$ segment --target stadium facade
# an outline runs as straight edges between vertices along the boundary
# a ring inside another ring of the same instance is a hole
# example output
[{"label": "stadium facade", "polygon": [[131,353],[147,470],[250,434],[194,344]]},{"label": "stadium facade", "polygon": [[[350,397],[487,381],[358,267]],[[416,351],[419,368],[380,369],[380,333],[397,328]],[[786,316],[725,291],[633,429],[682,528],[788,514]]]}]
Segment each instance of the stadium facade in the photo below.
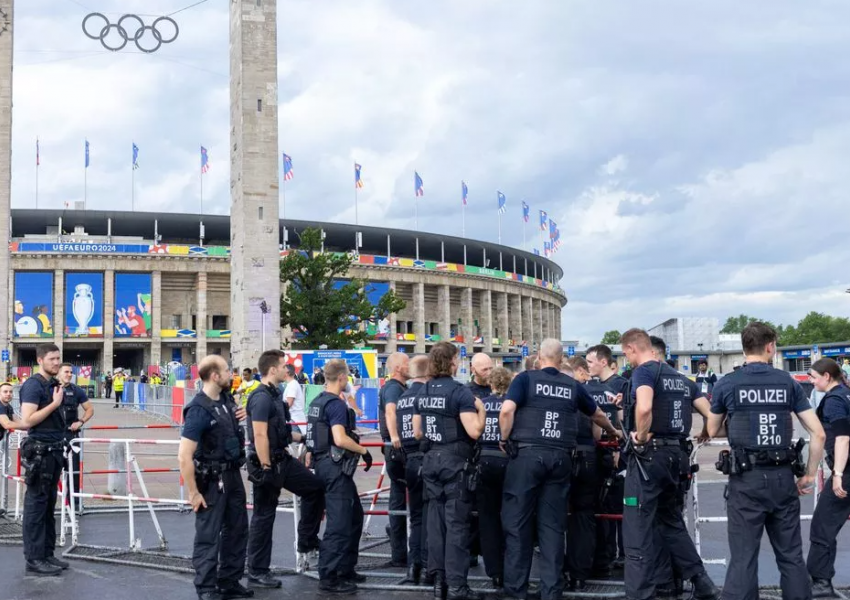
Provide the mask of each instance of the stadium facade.
[{"label": "stadium facade", "polygon": [[[212,352],[229,359],[231,308],[230,220],[228,216],[96,211],[15,209],[11,213],[11,266],[8,284],[10,314],[10,361],[14,367],[34,364],[36,344],[48,340],[58,344],[69,362],[90,367],[96,373],[123,367],[137,373],[145,367],[175,361],[190,365]],[[399,350],[414,353],[426,352],[437,341],[448,340],[465,347],[467,352],[486,351],[517,367],[525,347],[532,352],[544,337],[560,337],[561,311],[568,299],[559,284],[564,272],[550,259],[505,246],[437,234],[343,224],[280,220],[280,257],[298,246],[299,233],[309,226],[323,230],[325,250],[354,254],[350,275],[368,281],[367,291],[375,300],[391,288],[408,304],[404,310],[370,326],[370,346],[384,354]],[[244,318],[249,322],[266,317],[258,310]]]}]

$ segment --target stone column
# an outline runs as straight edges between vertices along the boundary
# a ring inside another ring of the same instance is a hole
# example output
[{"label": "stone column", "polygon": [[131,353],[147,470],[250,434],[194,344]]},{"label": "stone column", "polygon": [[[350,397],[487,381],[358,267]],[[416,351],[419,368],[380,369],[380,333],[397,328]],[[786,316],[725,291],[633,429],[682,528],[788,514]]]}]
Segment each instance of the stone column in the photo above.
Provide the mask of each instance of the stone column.
[{"label": "stone column", "polygon": [[[114,332],[115,310],[115,275],[114,270],[109,269],[104,271],[103,312],[103,321],[104,341],[103,345],[104,365],[108,356],[111,371],[114,351]],[[136,372],[132,375],[138,375]]]},{"label": "stone column", "polygon": [[497,296],[497,309],[499,325],[499,332],[500,348],[501,352],[506,352],[509,337],[510,319],[510,308],[509,297],[506,292],[500,292]]},{"label": "stone column", "polygon": [[474,334],[473,311],[473,290],[470,288],[463,288],[461,294],[461,313],[462,327],[461,329],[468,355],[473,354],[473,340]]},{"label": "stone column", "polygon": [[[11,271],[11,259],[9,247],[10,237],[11,181],[12,153],[13,43],[14,25],[12,0],[0,0],[0,8],[3,12],[0,16],[0,272],[7,274]],[[11,335],[10,320],[6,317],[13,311],[7,294],[0,294],[0,333],[0,347],[11,350]],[[4,376],[7,372],[8,364],[4,363],[0,367]],[[57,334],[61,337],[62,331]]]},{"label": "stone column", "polygon": [[161,271],[154,271],[151,276],[152,280],[151,287],[152,304],[151,327],[151,365],[162,365],[162,348],[161,327],[162,305],[162,275]]},{"label": "stone column", "polygon": [[542,307],[544,303],[540,300],[533,300],[532,303],[533,309],[534,329],[536,334],[536,338],[539,344],[546,337],[544,332],[543,313]]},{"label": "stone column", "polygon": [[[207,355],[207,331],[208,325],[207,320],[207,288],[208,280],[207,273],[202,271],[197,274],[197,334],[196,361],[198,362]],[[269,346],[269,341],[267,338],[266,343],[268,348],[278,347],[278,345]]]},{"label": "stone column", "polygon": [[[385,347],[385,352],[389,354],[397,351],[397,340],[396,336],[397,322],[397,313],[392,313],[388,316],[389,324],[389,330]],[[389,290],[394,293],[396,292],[396,283],[393,281],[389,281]]]},{"label": "stone column", "polygon": [[480,292],[480,321],[482,337],[484,338],[484,352],[489,354],[493,352],[493,323],[492,300],[492,292],[489,290],[484,290]]},{"label": "stone column", "polygon": [[441,285],[438,290],[438,303],[437,307],[438,323],[438,329],[441,341],[450,341],[451,333],[450,293],[450,286],[446,285]]},{"label": "stone column", "polygon": [[[522,317],[523,310],[522,309],[521,297],[517,294],[509,294],[509,315],[510,319],[509,326],[510,332],[507,338],[513,339],[515,345],[520,345],[524,338],[523,329],[524,324]],[[503,344],[503,351],[505,351],[505,347]]]},{"label": "stone column", "polygon": [[[54,333],[54,343],[60,348],[60,355],[63,351],[63,346],[65,326],[65,273],[63,269],[58,269],[54,271],[54,300],[53,315],[54,321],[53,325]],[[111,354],[109,362],[111,366]]]},{"label": "stone column", "polygon": [[416,354],[423,354],[425,351],[425,310],[424,283],[421,282],[413,284],[414,312],[414,324],[415,346],[414,350]]},{"label": "stone column", "polygon": [[536,340],[536,333],[534,327],[533,317],[532,300],[530,297],[521,297],[521,317],[523,338],[528,344],[530,351],[534,351],[537,349],[535,344]]},{"label": "stone column", "polygon": [[562,337],[562,307],[555,307],[555,327],[556,331],[555,333],[555,337],[560,340]]}]

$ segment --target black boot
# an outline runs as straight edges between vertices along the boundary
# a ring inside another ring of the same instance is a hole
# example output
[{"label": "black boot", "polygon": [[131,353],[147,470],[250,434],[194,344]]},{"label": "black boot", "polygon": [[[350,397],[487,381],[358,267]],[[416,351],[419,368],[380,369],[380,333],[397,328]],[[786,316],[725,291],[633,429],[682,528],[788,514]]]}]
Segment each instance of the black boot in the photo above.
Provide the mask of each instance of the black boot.
[{"label": "black boot", "polygon": [[502,575],[496,575],[491,578],[492,586],[498,591],[502,589],[504,584]]},{"label": "black boot", "polygon": [[693,583],[693,597],[697,600],[718,600],[720,597],[720,591],[713,582],[706,572],[703,572],[691,578],[691,582]]},{"label": "black boot", "polygon": [[835,598],[837,596],[830,579],[822,579],[814,578],[812,588],[812,598]]},{"label": "black boot", "polygon": [[429,573],[426,571],[422,576],[421,581],[421,585],[430,587],[434,585],[435,577],[434,575]]},{"label": "black boot", "polygon": [[482,600],[483,596],[477,592],[473,591],[468,585],[463,585],[461,586],[454,586],[448,589],[447,596],[446,595],[447,600]]},{"label": "black boot", "polygon": [[408,570],[406,578],[401,582],[404,584],[408,584],[419,585],[421,580],[421,576],[422,568],[421,564],[413,564]]},{"label": "black boot", "polygon": [[444,574],[440,573],[434,573],[434,582],[433,587],[435,600],[446,600],[447,596],[447,587]]},{"label": "black boot", "polygon": [[25,570],[26,574],[30,575],[47,576],[56,576],[61,574],[62,570],[60,567],[52,565],[44,560],[36,560],[32,561],[26,561]]},{"label": "black boot", "polygon": [[53,556],[45,557],[45,562],[53,566],[58,567],[63,570],[67,570],[70,566],[69,562],[59,559]]},{"label": "black boot", "polygon": [[675,580],[662,585],[656,586],[656,598],[674,598],[680,596],[684,593],[683,581],[680,579],[673,579]]},{"label": "black boot", "polygon": [[579,591],[584,591],[588,588],[585,580],[571,578],[568,586],[568,590],[572,592]]}]

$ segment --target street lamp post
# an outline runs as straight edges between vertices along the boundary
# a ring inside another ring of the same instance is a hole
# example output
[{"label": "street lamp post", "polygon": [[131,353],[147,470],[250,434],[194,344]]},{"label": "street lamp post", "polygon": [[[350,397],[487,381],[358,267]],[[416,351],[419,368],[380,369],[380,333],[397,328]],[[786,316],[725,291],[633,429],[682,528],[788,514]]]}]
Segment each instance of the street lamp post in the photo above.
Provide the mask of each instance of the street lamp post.
[{"label": "street lamp post", "polygon": [[266,340],[266,316],[270,311],[269,307],[265,300],[260,303],[259,307],[261,311],[262,330],[261,339],[261,352],[264,352],[266,348],[265,346]]}]

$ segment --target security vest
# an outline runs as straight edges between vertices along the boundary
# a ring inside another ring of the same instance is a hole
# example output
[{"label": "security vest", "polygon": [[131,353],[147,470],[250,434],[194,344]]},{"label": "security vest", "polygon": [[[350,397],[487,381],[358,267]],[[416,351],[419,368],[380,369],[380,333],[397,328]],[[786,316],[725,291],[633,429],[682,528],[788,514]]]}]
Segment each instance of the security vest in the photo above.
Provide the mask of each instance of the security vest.
[{"label": "security vest", "polygon": [[387,400],[387,396],[390,390],[396,390],[401,387],[401,390],[407,390],[405,385],[394,379],[388,379],[386,383],[381,387],[379,394],[379,428],[382,439],[382,441],[386,442],[390,441],[390,435],[386,423],[385,412]]},{"label": "security vest", "polygon": [[787,373],[770,367],[756,374],[746,367],[727,375],[732,383],[732,408],[729,412],[728,421],[728,438],[731,447],[749,450],[777,450],[786,449],[792,446],[793,426],[792,416],[794,395],[794,382]]},{"label": "security vest", "polygon": [[[325,391],[312,401],[309,408],[307,418],[306,445],[309,451],[316,455],[326,453],[335,445],[330,426],[325,415],[327,405],[333,402],[345,402],[338,396]],[[346,434],[350,436],[355,428],[355,413],[346,406],[348,418],[346,425]]]},{"label": "security vest", "polygon": [[[11,421],[14,417],[14,411],[11,404],[5,405],[0,404],[0,414],[4,415]],[[7,431],[4,427],[0,426],[0,442],[2,442],[7,432]]]},{"label": "security vest", "polygon": [[113,387],[114,391],[124,391],[125,376],[115,376],[113,380]]},{"label": "security vest", "polygon": [[78,420],[78,394],[81,390],[75,385],[72,383],[63,388],[64,395],[61,409],[64,413],[66,428]]},{"label": "security vest", "polygon": [[486,412],[486,419],[484,431],[479,439],[479,444],[483,447],[498,448],[501,438],[501,434],[499,422],[499,416],[504,399],[504,396],[499,396],[494,394],[482,399]]},{"label": "security vest", "polygon": [[818,406],[816,413],[820,419],[826,434],[826,438],[825,447],[826,455],[830,461],[834,461],[834,456],[835,442],[837,435],[835,427],[825,418],[824,414],[825,406],[828,400],[847,405],[849,411],[850,409],[850,389],[843,385],[838,385],[827,393],[823,398]]},{"label": "security vest", "polygon": [[246,386],[241,390],[241,403],[243,407],[247,407],[247,403],[250,395],[257,389],[261,386],[261,382],[256,380],[250,380],[250,382],[246,382]]},{"label": "security vest", "polygon": [[240,459],[244,445],[244,439],[241,428],[235,416],[235,404],[222,393],[221,399],[217,401],[212,400],[202,392],[199,392],[190,403],[185,406],[183,412],[184,420],[189,409],[194,406],[198,406],[204,410],[211,419],[211,428],[205,432],[199,442],[193,458],[202,463],[216,463],[236,461]]},{"label": "security vest", "polygon": [[417,397],[421,392],[425,385],[420,382],[415,382],[396,400],[396,425],[402,445],[409,451],[417,449],[420,441],[415,438],[413,426],[413,419],[416,409]]},{"label": "security vest", "polygon": [[[63,440],[66,427],[65,420],[65,413],[61,407],[54,411],[40,423],[28,429],[28,437],[34,440],[39,440],[47,442]],[[37,410],[41,410],[52,402],[52,392],[55,387],[61,385],[55,378],[45,379],[40,373],[36,373],[23,384],[22,389],[27,386],[38,386],[40,399]]]},{"label": "security vest", "polygon": [[[610,382],[615,379],[622,379],[615,375],[605,382],[603,382],[598,378],[593,378],[584,384],[586,390],[600,409],[605,413],[609,420],[615,428],[620,428],[619,407],[611,399],[621,391],[615,391],[616,381],[614,386]],[[603,431],[603,437],[608,435]],[[622,389],[622,384],[619,389]]]},{"label": "security vest", "polygon": [[434,444],[450,444],[458,442],[465,442],[471,445],[472,441],[467,434],[460,420],[456,395],[460,392],[470,393],[459,383],[448,377],[440,377],[426,383],[417,399],[418,409],[422,419],[422,425],[425,437]]},{"label": "security vest", "polygon": [[576,401],[578,390],[578,383],[572,378],[553,369],[547,369],[528,371],[528,384],[525,403],[517,409],[514,424],[510,437],[514,442],[564,449],[570,449],[576,447],[577,427]]},{"label": "security vest", "polygon": [[[270,397],[272,409],[269,415],[267,423],[269,442],[270,453],[281,452],[292,442],[292,431],[290,423],[291,419],[288,405],[283,399],[282,394],[277,386],[269,385],[261,385],[251,394],[248,405],[250,418],[251,400],[257,401],[263,396]],[[254,440],[253,427],[248,427],[249,438],[253,446]]]}]

